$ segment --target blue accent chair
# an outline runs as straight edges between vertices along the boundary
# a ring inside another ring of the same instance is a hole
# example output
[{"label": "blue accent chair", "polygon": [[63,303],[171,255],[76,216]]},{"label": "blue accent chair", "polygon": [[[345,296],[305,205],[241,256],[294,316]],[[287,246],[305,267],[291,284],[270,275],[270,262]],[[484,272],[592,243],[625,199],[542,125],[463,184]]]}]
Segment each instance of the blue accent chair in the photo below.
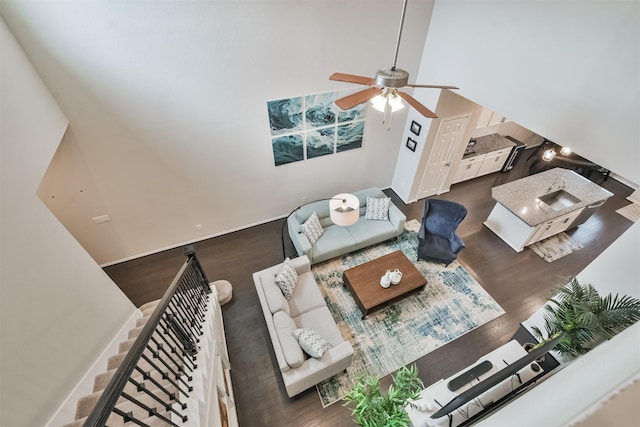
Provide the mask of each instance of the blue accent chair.
[{"label": "blue accent chair", "polygon": [[465,247],[464,243],[456,233],[457,228],[467,214],[467,210],[463,205],[451,201],[435,199],[425,199],[425,206],[421,226],[418,236],[418,259],[441,263],[448,265],[457,258],[457,254]]}]

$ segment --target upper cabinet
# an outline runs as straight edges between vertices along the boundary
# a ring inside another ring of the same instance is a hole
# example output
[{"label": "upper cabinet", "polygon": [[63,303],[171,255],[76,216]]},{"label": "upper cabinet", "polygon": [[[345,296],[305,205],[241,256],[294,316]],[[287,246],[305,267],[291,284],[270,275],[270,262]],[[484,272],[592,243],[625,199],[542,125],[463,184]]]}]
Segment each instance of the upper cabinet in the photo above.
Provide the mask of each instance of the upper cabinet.
[{"label": "upper cabinet", "polygon": [[504,123],[508,121],[507,118],[490,110],[486,108],[483,108],[476,125],[476,129],[492,126]]}]

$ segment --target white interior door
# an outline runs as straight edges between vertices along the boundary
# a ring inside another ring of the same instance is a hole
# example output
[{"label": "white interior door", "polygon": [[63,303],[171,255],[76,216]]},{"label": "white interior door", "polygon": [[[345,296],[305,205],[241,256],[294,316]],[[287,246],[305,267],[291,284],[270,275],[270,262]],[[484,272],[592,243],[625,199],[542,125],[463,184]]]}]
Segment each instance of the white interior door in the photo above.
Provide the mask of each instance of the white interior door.
[{"label": "white interior door", "polygon": [[466,116],[442,120],[435,141],[434,145],[429,154],[427,165],[422,177],[417,196],[418,198],[422,198],[448,191],[448,187],[444,187],[449,173],[450,172],[454,154],[462,141],[469,117],[467,114]]}]

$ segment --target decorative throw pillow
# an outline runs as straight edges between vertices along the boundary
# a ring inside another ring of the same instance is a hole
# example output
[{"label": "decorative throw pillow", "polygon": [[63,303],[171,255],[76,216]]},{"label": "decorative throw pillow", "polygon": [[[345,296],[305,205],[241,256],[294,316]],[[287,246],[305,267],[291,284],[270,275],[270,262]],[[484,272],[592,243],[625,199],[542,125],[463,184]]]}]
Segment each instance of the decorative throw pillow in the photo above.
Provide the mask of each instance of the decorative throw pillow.
[{"label": "decorative throw pillow", "polygon": [[310,217],[303,223],[301,227],[303,232],[308,239],[312,246],[317,241],[324,231],[319,221],[319,216],[318,218],[317,212],[314,211]]},{"label": "decorative throw pillow", "polygon": [[388,220],[389,218],[388,214],[390,202],[390,198],[377,198],[367,197],[365,216],[365,219],[376,220]]},{"label": "decorative throw pillow", "polygon": [[319,333],[312,329],[304,328],[293,330],[293,336],[297,339],[300,346],[306,353],[315,358],[321,358],[324,352],[332,347]]},{"label": "decorative throw pillow", "polygon": [[287,257],[284,261],[281,269],[276,276],[275,280],[282,293],[288,301],[291,297],[297,284],[298,279],[298,275],[289,258]]}]

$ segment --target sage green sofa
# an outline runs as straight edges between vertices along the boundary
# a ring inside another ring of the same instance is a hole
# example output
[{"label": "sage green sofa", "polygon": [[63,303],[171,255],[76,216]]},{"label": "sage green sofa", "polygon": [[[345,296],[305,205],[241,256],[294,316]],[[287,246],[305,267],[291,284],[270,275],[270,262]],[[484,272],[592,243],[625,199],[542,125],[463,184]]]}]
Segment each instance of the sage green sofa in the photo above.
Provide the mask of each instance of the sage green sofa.
[{"label": "sage green sofa", "polygon": [[[289,235],[299,256],[306,255],[312,265],[398,236],[404,231],[406,217],[391,201],[389,207],[389,217],[388,221],[365,219],[367,197],[379,198],[388,197],[378,188],[372,187],[367,189],[351,193],[360,200],[360,217],[356,223],[346,227],[336,225],[330,220],[329,201],[313,202],[300,208],[287,219]],[[316,211],[324,231],[313,246],[302,231],[301,225]]]}]

